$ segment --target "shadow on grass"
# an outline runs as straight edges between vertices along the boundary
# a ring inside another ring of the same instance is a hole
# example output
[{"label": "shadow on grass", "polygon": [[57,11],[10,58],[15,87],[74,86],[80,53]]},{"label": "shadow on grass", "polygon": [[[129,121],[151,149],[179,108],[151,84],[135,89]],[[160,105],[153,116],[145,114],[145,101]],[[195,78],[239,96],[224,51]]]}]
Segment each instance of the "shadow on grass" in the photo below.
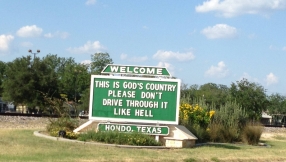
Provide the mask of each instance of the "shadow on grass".
[{"label": "shadow on grass", "polygon": [[203,144],[197,145],[197,147],[212,147],[216,148],[231,149],[236,149],[237,150],[242,149],[238,146],[232,145],[233,144],[218,143],[207,143]]}]

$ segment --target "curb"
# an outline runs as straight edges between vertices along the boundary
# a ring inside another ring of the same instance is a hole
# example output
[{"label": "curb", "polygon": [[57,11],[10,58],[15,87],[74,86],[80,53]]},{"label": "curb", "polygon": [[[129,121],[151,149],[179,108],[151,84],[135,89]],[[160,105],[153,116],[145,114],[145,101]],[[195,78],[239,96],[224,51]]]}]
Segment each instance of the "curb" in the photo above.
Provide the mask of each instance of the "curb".
[{"label": "curb", "polygon": [[161,146],[137,146],[125,145],[109,144],[94,142],[86,142],[82,141],[74,140],[58,137],[54,137],[40,133],[40,131],[34,131],[34,133],[33,133],[35,136],[45,138],[56,141],[60,141],[71,142],[83,144],[89,144],[101,146],[115,147],[122,148],[129,148],[146,149],[170,149],[169,147]]}]

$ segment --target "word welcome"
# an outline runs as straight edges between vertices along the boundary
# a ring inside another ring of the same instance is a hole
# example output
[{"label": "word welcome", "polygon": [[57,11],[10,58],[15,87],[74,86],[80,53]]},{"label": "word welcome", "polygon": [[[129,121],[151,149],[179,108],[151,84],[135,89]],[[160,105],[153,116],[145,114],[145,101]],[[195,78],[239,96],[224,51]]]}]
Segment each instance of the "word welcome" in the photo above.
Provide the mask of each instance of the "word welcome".
[{"label": "word welcome", "polygon": [[165,67],[150,67],[134,66],[112,65],[107,65],[102,71],[102,73],[125,74],[145,75],[158,76],[170,76],[170,74]]}]

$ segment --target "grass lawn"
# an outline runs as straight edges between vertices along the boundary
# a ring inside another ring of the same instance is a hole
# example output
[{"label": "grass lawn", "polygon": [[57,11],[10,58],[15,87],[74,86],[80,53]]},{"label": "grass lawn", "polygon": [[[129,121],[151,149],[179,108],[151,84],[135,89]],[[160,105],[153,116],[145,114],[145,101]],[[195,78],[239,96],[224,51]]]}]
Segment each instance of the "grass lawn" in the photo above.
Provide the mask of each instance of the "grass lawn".
[{"label": "grass lawn", "polygon": [[286,161],[286,134],[277,136],[277,138],[267,139],[261,139],[272,147],[252,146],[240,144],[220,144],[208,146],[204,146],[188,149],[143,149],[121,148],[94,145],[59,141],[55,141],[48,139],[34,136],[33,134],[34,130],[20,129],[0,129],[0,161],[8,162],[9,161],[48,161],[55,162],[59,161],[80,162],[103,161],[125,161],[130,162],[134,161],[138,162],[143,161],[154,161],[173,162],[184,161],[188,162],[213,161],[217,162],[222,161],[250,161],[254,162],[273,161]]}]

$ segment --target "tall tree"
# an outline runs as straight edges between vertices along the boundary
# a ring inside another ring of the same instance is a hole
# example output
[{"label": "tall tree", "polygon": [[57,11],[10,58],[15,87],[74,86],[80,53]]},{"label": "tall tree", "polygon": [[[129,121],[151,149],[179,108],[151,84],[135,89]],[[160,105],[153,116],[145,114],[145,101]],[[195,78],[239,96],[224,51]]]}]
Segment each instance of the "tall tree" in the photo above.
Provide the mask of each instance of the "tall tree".
[{"label": "tall tree", "polygon": [[260,85],[256,83],[250,82],[246,79],[241,79],[243,80],[231,84],[230,92],[231,98],[233,101],[237,101],[247,113],[249,118],[253,120],[257,120],[261,117],[262,113],[262,111],[265,111],[267,107],[268,103],[267,97],[266,94],[266,90]]},{"label": "tall tree", "polygon": [[50,68],[42,61],[37,57],[33,60],[30,55],[26,57],[18,58],[11,62],[7,63],[6,70],[5,74],[6,76],[3,83],[4,92],[3,93],[3,99],[7,101],[12,101],[16,104],[22,104],[31,107],[39,106],[42,107],[45,105],[44,99],[42,93],[50,95],[54,94],[57,90],[57,79],[55,74],[51,68]]},{"label": "tall tree", "polygon": [[4,80],[5,76],[5,72],[6,64],[5,62],[0,61],[0,97],[2,97],[3,89],[2,84]]},{"label": "tall tree", "polygon": [[286,96],[281,95],[277,93],[273,94],[272,93],[269,97],[268,95],[269,106],[268,104],[267,111],[271,114],[286,114]]},{"label": "tall tree", "polygon": [[91,61],[92,59],[91,66],[91,70],[92,74],[95,74],[99,75],[104,68],[107,64],[113,64],[113,60],[112,59],[108,53],[96,53],[93,55],[91,55]]},{"label": "tall tree", "polygon": [[216,106],[214,107],[219,108],[220,106],[225,104],[228,98],[229,94],[229,89],[228,87],[224,85],[220,85],[213,83],[208,83],[201,86],[196,85],[192,85],[188,88],[185,87],[181,89],[181,95],[182,99],[187,100],[190,102],[193,102],[199,99],[205,102],[206,104]]},{"label": "tall tree", "polygon": [[82,94],[85,89],[89,87],[90,83],[90,74],[88,71],[88,66],[81,64],[75,62],[74,59],[70,58],[65,61],[63,70],[59,73],[59,75],[60,93],[66,95],[68,100],[72,100],[76,102],[80,99],[80,94]]},{"label": "tall tree", "polygon": [[217,108],[218,108],[222,105],[224,105],[227,101],[229,94],[229,88],[225,85],[218,84],[212,83],[208,83],[201,86],[200,86],[199,90],[199,94],[202,96],[206,103],[207,104],[211,105],[212,104]]}]

